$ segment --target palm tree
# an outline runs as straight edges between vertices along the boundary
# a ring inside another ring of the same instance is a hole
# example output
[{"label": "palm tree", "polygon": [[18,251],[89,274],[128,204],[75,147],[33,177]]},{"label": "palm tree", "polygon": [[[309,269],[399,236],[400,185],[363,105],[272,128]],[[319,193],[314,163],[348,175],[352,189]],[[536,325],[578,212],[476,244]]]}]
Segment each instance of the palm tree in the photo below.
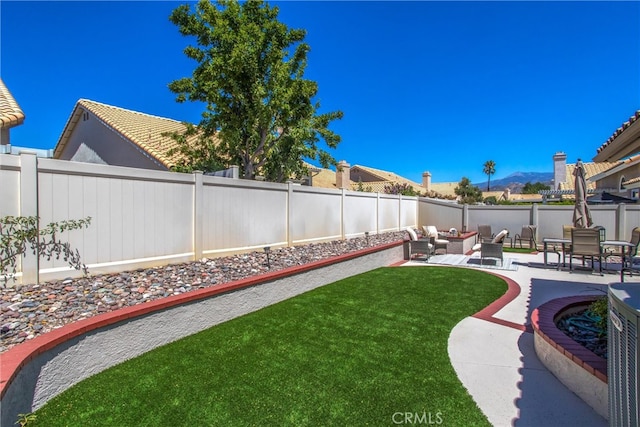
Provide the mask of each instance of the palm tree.
[{"label": "palm tree", "polygon": [[488,175],[487,191],[490,191],[490,176],[495,173],[495,163],[493,160],[489,160],[484,163],[483,172],[484,173]]}]

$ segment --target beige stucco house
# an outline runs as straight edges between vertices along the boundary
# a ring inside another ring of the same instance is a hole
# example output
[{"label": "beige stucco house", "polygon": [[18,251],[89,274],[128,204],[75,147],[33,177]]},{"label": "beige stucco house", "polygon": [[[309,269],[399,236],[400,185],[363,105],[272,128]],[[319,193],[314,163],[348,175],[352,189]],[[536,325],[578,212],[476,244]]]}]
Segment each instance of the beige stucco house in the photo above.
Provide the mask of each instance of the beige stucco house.
[{"label": "beige stucco house", "polygon": [[592,159],[596,162],[613,162],[612,166],[592,177],[598,189],[608,190],[617,195],[638,200],[640,184],[640,109],[619,127],[597,151],[596,156]]},{"label": "beige stucco house", "polygon": [[[169,170],[179,158],[179,154],[169,156],[168,151],[177,146],[176,140],[162,134],[169,132],[184,132],[185,126],[179,121],[138,112],[81,98],[76,104],[55,147],[53,157],[57,159],[160,170]],[[364,188],[374,192],[383,192],[385,185],[396,183],[411,185],[418,194],[433,193],[452,197],[457,183],[431,183],[431,175],[428,171],[423,174],[423,183],[417,183],[391,172],[358,165],[352,167],[342,161],[337,171],[321,168],[316,168],[309,164],[312,185],[316,187],[357,190],[361,181]]]},{"label": "beige stucco house", "polygon": [[[583,162],[587,183],[587,189],[592,193],[603,194],[608,193],[612,195],[629,199],[638,200],[638,193],[640,189],[640,119],[640,109],[632,117],[619,128],[614,133],[602,146],[598,148],[597,153],[592,162]],[[574,176],[575,164],[566,164],[566,153],[558,152],[553,156],[554,166],[554,188],[551,193],[561,194],[563,198],[572,198],[574,189]]]},{"label": "beige stucco house", "polygon": [[[353,190],[359,190],[361,187],[364,191],[377,192],[384,192],[385,186],[392,185],[395,183],[408,185],[413,188],[416,193],[421,195],[426,194],[436,195],[442,197],[455,197],[454,189],[458,184],[457,182],[437,183],[431,183],[431,172],[424,172],[422,175],[422,183],[417,183],[413,181],[394,173],[361,165],[356,165],[352,166],[343,160],[339,162],[336,172],[324,170],[324,178],[318,181],[318,186],[321,186],[320,182],[328,183],[327,188],[343,188]],[[335,175],[334,184],[331,184],[330,173]],[[314,176],[312,185],[316,186],[317,179]]]},{"label": "beige stucco house", "polygon": [[171,156],[167,152],[178,145],[170,136],[162,136],[166,132],[182,132],[186,129],[182,122],[162,117],[154,116],[81,98],[76,104],[66,124],[54,150],[54,158],[66,160],[159,170],[169,170],[179,158],[178,154]]}]

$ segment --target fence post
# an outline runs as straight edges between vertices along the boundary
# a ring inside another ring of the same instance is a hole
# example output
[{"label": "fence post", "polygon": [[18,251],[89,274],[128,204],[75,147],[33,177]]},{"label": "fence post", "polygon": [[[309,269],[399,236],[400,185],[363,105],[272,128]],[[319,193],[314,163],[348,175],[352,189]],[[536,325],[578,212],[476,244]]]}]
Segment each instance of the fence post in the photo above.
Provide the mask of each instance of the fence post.
[{"label": "fence post", "polygon": [[628,236],[626,228],[626,203],[621,203],[617,205],[616,214],[616,225],[617,223],[616,232],[618,234],[614,237],[618,240],[626,240],[626,236]]},{"label": "fence post", "polygon": [[287,184],[287,208],[286,227],[286,231],[287,237],[286,235],[287,244],[289,247],[293,246],[292,228],[293,208],[292,204],[293,194],[293,183],[289,181]]},{"label": "fence post", "polygon": [[376,234],[379,234],[380,232],[380,223],[379,225],[380,217],[380,193],[378,192],[376,192]]},{"label": "fence post", "polygon": [[462,225],[461,223],[462,228],[461,230],[467,232],[465,231],[469,231],[468,222],[469,214],[468,207],[469,209],[468,204],[465,203],[463,206],[462,215]]},{"label": "fence post", "polygon": [[203,253],[203,171],[193,171],[194,181],[193,221],[193,240],[194,261],[201,260]]},{"label": "fence post", "polygon": [[341,208],[340,222],[341,236],[341,240],[345,240],[346,236],[345,229],[345,201],[346,193],[344,188],[342,188],[341,191]]},{"label": "fence post", "polygon": [[[398,194],[398,230],[399,232],[402,228],[402,194]],[[415,224],[416,226],[418,225],[416,224]]]},{"label": "fence post", "polygon": [[[37,157],[34,152],[21,151],[20,156],[20,215],[25,217],[29,216],[39,217],[38,200],[38,174]],[[22,285],[32,283],[39,284],[39,258],[40,254],[36,251],[35,256],[30,250],[21,258]],[[39,220],[37,226],[39,229]]]},{"label": "fence post", "polygon": [[533,203],[530,212],[530,225],[533,225],[535,230],[534,235],[534,242],[537,246],[537,241],[540,231],[539,226],[538,228],[539,218],[539,214],[538,203]]}]

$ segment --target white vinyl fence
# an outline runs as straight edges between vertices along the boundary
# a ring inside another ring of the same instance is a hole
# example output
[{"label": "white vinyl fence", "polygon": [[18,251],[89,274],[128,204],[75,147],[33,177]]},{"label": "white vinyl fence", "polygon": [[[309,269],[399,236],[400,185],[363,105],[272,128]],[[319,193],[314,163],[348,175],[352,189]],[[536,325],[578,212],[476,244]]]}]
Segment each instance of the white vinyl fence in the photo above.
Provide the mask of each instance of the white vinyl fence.
[{"label": "white vinyl fence", "polygon": [[[90,216],[93,220],[87,229],[68,232],[62,238],[79,250],[83,260],[93,274],[108,273],[258,250],[267,246],[275,247],[350,238],[363,235],[402,230],[408,226],[434,225],[439,229],[476,230],[479,224],[490,224],[495,232],[506,227],[512,236],[521,232],[523,225],[536,225],[538,243],[545,237],[561,237],[563,224],[572,224],[573,207],[548,205],[472,206],[430,199],[340,190],[321,189],[291,184],[281,184],[206,176],[201,173],[185,174],[37,158],[34,154],[24,153],[20,155],[0,154],[0,217],[8,215],[39,216],[42,224]],[[594,223],[605,227],[608,239],[630,240],[632,228],[640,225],[640,205],[591,206]],[[80,275],[62,260],[46,260],[28,255],[21,260],[17,283],[27,283]]]},{"label": "white vinyl fence", "polygon": [[[369,233],[396,231],[417,224],[417,198],[339,190],[320,189],[292,184],[281,184],[205,176],[201,173],[185,174],[38,158],[33,154],[23,153],[18,155],[0,154],[0,217],[8,215],[39,216],[41,224],[90,216],[92,220],[88,228],[65,233],[62,237],[78,250],[93,275],[258,250],[267,246],[274,247],[349,238]],[[29,283],[79,275],[62,260],[47,260],[28,255],[22,259],[18,283]]]},{"label": "white vinyl fence", "polygon": [[[445,230],[454,227],[459,230],[477,230],[478,225],[489,224],[495,233],[502,229],[507,229],[511,237],[520,234],[524,225],[535,225],[537,229],[536,237],[539,244],[546,237],[562,238],[562,225],[570,225],[573,221],[573,205],[550,205],[536,204],[528,205],[470,206],[424,198],[420,198],[418,204],[418,225],[434,225],[439,229]],[[590,207],[594,224],[606,227],[606,238],[612,240],[630,240],[632,229],[640,225],[640,205],[595,205]]]}]

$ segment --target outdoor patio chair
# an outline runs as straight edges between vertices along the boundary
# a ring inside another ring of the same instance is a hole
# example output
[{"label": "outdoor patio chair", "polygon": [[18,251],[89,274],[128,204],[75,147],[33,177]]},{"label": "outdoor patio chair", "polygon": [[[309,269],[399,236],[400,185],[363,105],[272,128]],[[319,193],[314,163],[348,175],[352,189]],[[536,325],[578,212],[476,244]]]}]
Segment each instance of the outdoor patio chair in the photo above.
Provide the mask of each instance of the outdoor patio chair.
[{"label": "outdoor patio chair", "polygon": [[514,242],[513,240],[514,245],[519,242],[521,249],[522,247],[522,242],[527,241],[530,247],[528,248],[537,249],[536,238],[536,226],[532,225],[523,225],[521,233],[514,236]]},{"label": "outdoor patio chair", "polygon": [[[566,265],[566,257],[570,254],[571,250],[571,245],[569,244],[562,247],[558,247],[554,246],[552,250],[559,254],[562,250],[562,261],[563,265]],[[571,225],[563,225],[563,234],[562,238],[565,239],[570,240],[572,231],[575,227]]]},{"label": "outdoor patio chair", "polygon": [[484,264],[484,260],[487,258],[499,259],[502,266],[504,261],[503,258],[503,244],[509,233],[507,229],[503,229],[490,241],[486,242],[482,242],[480,250],[481,254],[481,264]]},{"label": "outdoor patio chair", "polygon": [[582,257],[583,263],[584,264],[587,257],[591,259],[591,269],[594,270],[595,266],[594,261],[597,256],[599,263],[599,272],[602,276],[602,255],[601,234],[599,229],[591,228],[573,228],[571,232],[571,245],[569,253],[569,267],[570,273],[573,269],[573,257],[578,256]]},{"label": "outdoor patio chair", "polygon": [[636,263],[635,267],[633,263],[638,261],[636,256],[640,242],[640,227],[635,227],[632,231],[632,236],[630,242],[633,246],[627,251],[620,252],[621,260],[621,274],[620,276],[621,282],[624,282],[624,276],[625,272],[632,276],[634,271],[636,272],[640,272],[640,267]]},{"label": "outdoor patio chair", "polygon": [[476,242],[482,242],[484,238],[485,239],[490,239],[494,238],[494,234],[492,232],[491,225],[478,225],[477,236]]},{"label": "outdoor patio chair", "polygon": [[485,238],[482,242],[477,244],[473,246],[472,250],[476,251],[480,249],[481,265],[484,264],[484,260],[487,258],[499,259],[502,266],[503,260],[503,247],[504,241],[507,237],[509,233],[507,229],[503,229],[501,232],[496,235],[493,239]]},{"label": "outdoor patio chair", "polygon": [[434,255],[440,249],[444,249],[444,253],[446,254],[449,241],[440,237],[436,227],[434,226],[422,226],[424,235],[427,237],[434,237]]},{"label": "outdoor patio chair", "polygon": [[419,238],[415,230],[411,227],[407,227],[406,230],[409,235],[408,247],[409,251],[408,253],[409,259],[412,259],[412,256],[416,254],[426,255],[427,262],[430,256],[430,255],[434,254],[435,248],[435,239],[432,237],[423,238]]}]

